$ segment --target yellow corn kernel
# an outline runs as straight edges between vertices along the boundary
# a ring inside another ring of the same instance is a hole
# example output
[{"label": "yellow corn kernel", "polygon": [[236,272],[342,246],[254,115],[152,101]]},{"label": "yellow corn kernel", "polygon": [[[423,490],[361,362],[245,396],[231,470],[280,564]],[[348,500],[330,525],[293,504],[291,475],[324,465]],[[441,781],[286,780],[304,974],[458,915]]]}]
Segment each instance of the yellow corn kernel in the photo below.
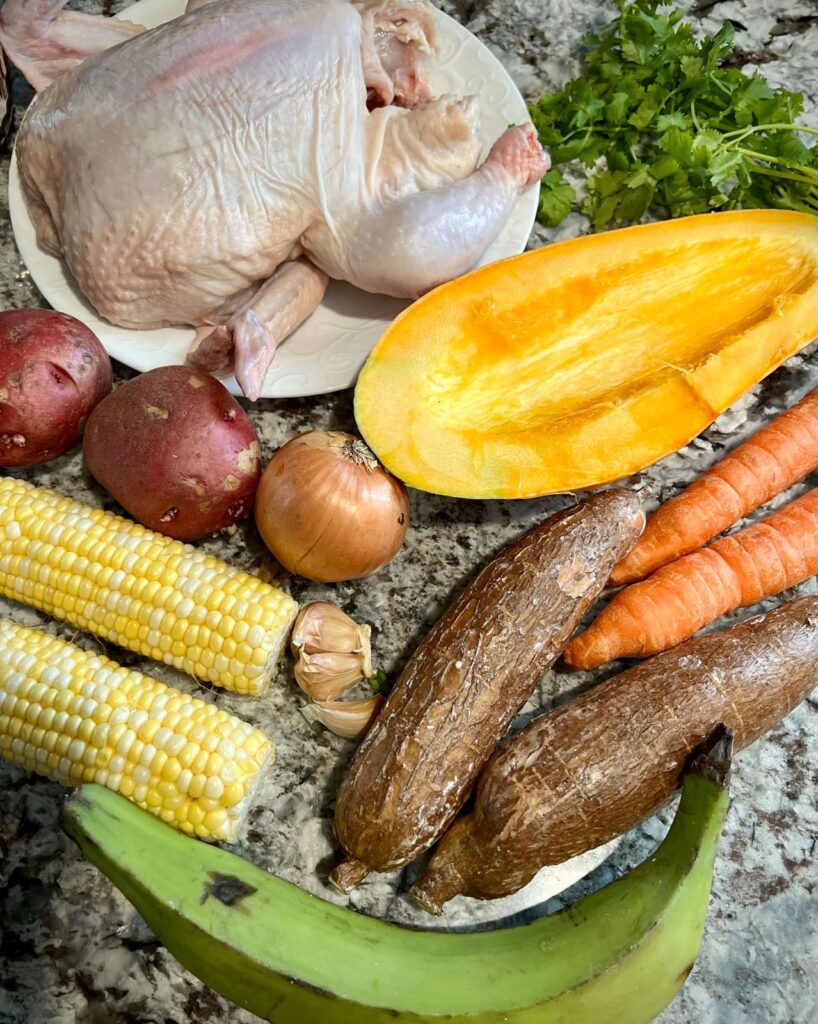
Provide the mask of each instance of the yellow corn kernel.
[{"label": "yellow corn kernel", "polygon": [[187,794],[193,799],[199,799],[204,795],[206,786],[208,779],[204,774],[193,774],[187,789]]},{"label": "yellow corn kernel", "polygon": [[244,798],[244,788],[239,781],[235,781],[226,784],[221,798],[223,805],[229,808],[241,802]]},{"label": "yellow corn kernel", "polygon": [[200,748],[190,764],[190,770],[195,775],[203,773],[206,768],[209,756],[208,751]]},{"label": "yellow corn kernel", "polygon": [[194,827],[201,825],[204,821],[206,813],[199,804],[191,804],[188,811],[188,820]]},{"label": "yellow corn kernel", "polygon": [[133,522],[8,476],[0,479],[0,594],[29,603],[80,628],[85,628],[142,655],[173,665],[189,674],[243,694],[258,695],[266,690],[296,614],[298,605],[285,593],[188,545],[152,532]]},{"label": "yellow corn kernel", "polygon": [[138,731],[138,735],[141,740],[146,743],[152,743],[156,735],[160,728],[160,722],[153,718],[149,718],[141,724]]},{"label": "yellow corn kernel", "polygon": [[184,770],[189,770],[192,764],[199,752],[199,748],[194,742],[187,743],[178,756],[178,762]]},{"label": "yellow corn kernel", "polygon": [[189,834],[225,842],[236,836],[262,764],[271,756],[272,746],[264,735],[227,712],[139,673],[123,669],[104,657],[81,650],[47,634],[0,619],[0,753],[28,769],[68,785],[93,782],[112,789]]},{"label": "yellow corn kernel", "polygon": [[167,753],[162,750],[158,750],[153,756],[151,760],[150,766],[151,775],[155,778],[163,778],[164,767],[168,759]]},{"label": "yellow corn kernel", "polygon": [[204,828],[207,834],[215,834],[221,832],[224,828],[227,819],[228,813],[227,809],[221,807],[216,810],[211,811],[206,814],[203,823]]}]

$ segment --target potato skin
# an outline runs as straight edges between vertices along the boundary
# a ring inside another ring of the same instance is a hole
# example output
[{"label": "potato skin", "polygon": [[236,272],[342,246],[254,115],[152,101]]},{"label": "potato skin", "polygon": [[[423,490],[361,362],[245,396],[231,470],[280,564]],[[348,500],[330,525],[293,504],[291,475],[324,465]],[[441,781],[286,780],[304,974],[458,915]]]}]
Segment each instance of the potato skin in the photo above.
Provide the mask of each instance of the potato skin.
[{"label": "potato skin", "polygon": [[53,459],[68,451],[80,439],[89,413],[112,388],[112,369],[110,359],[93,332],[73,316],[49,310],[36,308],[0,312],[0,466],[17,467],[33,465]]},{"label": "potato skin", "polygon": [[497,555],[465,590],[418,647],[393,688],[385,706],[347,770],[337,798],[335,831],[349,858],[330,877],[339,888],[348,889],[365,875],[367,868],[382,871],[403,866],[429,848],[444,832],[468,797],[477,776],[520,709],[548,671],[603,588],[617,559],[634,544],[645,523],[640,501],[635,492],[613,489],[597,494],[545,520]]},{"label": "potato skin", "polygon": [[245,518],[250,512],[261,471],[260,446],[255,430],[245,411],[218,380],[203,372],[186,366],[166,366],[144,373],[120,385],[94,410],[85,430],[84,457],[89,472],[134,518],[154,530],[181,540],[195,540]]},{"label": "potato skin", "polygon": [[722,632],[697,636],[602,683],[534,721],[499,748],[479,778],[474,809],[458,820],[441,842],[412,895],[433,911],[458,893],[484,899],[506,896],[524,886],[542,866],[560,863],[619,836],[659,809],[677,790],[690,755],[721,723],[732,729],[737,753],[771,728],[804,699],[818,683],[818,597],[798,598]]}]

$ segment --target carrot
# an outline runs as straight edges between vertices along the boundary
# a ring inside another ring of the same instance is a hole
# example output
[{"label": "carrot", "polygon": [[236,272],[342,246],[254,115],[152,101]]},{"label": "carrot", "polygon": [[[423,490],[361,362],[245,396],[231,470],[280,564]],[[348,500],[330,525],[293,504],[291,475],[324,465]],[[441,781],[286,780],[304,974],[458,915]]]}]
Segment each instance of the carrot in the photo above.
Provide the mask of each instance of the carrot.
[{"label": "carrot", "polygon": [[732,451],[677,496],[660,507],[649,520],[641,538],[615,569],[610,583],[617,586],[642,579],[661,566],[698,548],[782,491],[818,468],[818,388],[809,393],[794,407],[784,412]]},{"label": "carrot", "polygon": [[564,659],[575,668],[589,669],[620,657],[645,657],[677,644],[728,611],[751,604],[790,587],[818,573],[818,487],[762,521],[665,566],[644,581],[620,591],[586,631],[569,643]]}]

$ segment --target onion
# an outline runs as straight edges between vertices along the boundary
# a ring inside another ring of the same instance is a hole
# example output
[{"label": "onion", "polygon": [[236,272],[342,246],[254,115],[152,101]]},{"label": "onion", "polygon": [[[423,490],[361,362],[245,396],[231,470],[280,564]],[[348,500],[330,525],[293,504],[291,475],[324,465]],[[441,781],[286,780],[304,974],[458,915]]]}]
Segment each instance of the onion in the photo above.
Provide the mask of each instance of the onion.
[{"label": "onion", "polygon": [[349,434],[338,432],[310,432],[293,439],[276,452],[263,473],[256,496],[255,519],[262,538],[275,557],[289,571],[323,583],[366,577],[390,562],[402,544],[408,524],[409,511],[406,487],[383,468],[361,439]]}]

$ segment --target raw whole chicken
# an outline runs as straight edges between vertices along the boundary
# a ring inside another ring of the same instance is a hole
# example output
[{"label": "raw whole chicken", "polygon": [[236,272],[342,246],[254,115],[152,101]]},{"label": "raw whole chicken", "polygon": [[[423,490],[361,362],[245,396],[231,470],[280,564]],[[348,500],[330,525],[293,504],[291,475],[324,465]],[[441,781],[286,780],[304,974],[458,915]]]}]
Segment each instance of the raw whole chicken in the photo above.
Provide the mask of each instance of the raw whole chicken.
[{"label": "raw whole chicken", "polygon": [[0,43],[40,94],[23,121],[16,144],[21,181],[41,248],[65,261],[84,294],[103,317],[127,328],[148,328],[184,324],[199,328],[189,360],[213,373],[233,372],[247,397],[258,398],[276,346],[317,307],[331,276],[373,292],[411,298],[471,268],[494,240],[521,192],[540,179],[549,164],[530,124],[504,132],[479,168],[475,98],[432,97],[427,82],[434,59],[436,11],[424,0],[192,0],[185,15],[149,32],[129,23],[60,10],[65,0],[7,0],[0,11]]}]

